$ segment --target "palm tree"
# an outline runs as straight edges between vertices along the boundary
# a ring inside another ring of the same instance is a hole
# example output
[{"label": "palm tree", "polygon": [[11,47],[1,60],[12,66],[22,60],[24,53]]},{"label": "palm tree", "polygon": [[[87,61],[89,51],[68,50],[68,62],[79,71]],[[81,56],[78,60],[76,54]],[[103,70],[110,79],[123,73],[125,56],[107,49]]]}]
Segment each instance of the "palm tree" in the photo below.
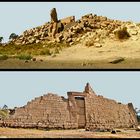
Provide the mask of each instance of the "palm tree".
[{"label": "palm tree", "polygon": [[8,106],[6,105],[4,105],[2,109],[4,110],[8,109]]},{"label": "palm tree", "polygon": [[2,42],[3,38],[4,37],[0,37],[0,44]]},{"label": "palm tree", "polygon": [[10,34],[9,39],[15,39],[19,36],[17,34],[13,33],[11,33],[11,36]]}]

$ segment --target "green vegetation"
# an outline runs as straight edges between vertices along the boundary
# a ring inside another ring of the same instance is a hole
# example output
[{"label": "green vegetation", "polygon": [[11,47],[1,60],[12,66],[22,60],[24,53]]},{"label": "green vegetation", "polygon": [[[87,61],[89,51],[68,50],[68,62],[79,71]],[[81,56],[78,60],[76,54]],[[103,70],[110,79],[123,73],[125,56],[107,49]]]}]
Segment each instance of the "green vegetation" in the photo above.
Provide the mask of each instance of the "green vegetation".
[{"label": "green vegetation", "polygon": [[6,118],[9,114],[8,110],[8,106],[6,105],[5,104],[1,110],[0,108],[0,119],[2,119]]},{"label": "green vegetation", "polygon": [[51,49],[46,48],[40,51],[40,55],[51,55],[52,54],[50,50]]},{"label": "green vegetation", "polygon": [[15,57],[21,60],[31,60],[32,58],[33,57],[29,54],[20,54],[22,55],[18,55]]},{"label": "green vegetation", "polygon": [[4,37],[0,37],[0,44],[2,42],[3,38]]},{"label": "green vegetation", "polygon": [[5,118],[7,117],[9,113],[8,114],[8,110],[0,110],[0,118],[4,119]]},{"label": "green vegetation", "polygon": [[10,34],[9,39],[15,39],[19,36],[17,34],[13,33],[11,33],[11,36]]},{"label": "green vegetation", "polygon": [[29,60],[33,57],[32,56],[42,55],[46,55],[47,56],[52,55],[52,56],[59,53],[62,49],[69,46],[67,43],[52,43],[44,42],[42,43],[31,44],[25,45],[16,45],[12,43],[10,43],[4,46],[2,45],[0,45],[0,60],[4,60],[8,58],[8,57],[12,57],[17,58],[24,60]]},{"label": "green vegetation", "polygon": [[6,55],[0,55],[0,60],[7,60],[8,58],[8,56]]},{"label": "green vegetation", "polygon": [[120,40],[127,39],[131,36],[130,35],[127,31],[127,27],[125,27],[121,29],[116,31],[115,34],[116,38]]}]

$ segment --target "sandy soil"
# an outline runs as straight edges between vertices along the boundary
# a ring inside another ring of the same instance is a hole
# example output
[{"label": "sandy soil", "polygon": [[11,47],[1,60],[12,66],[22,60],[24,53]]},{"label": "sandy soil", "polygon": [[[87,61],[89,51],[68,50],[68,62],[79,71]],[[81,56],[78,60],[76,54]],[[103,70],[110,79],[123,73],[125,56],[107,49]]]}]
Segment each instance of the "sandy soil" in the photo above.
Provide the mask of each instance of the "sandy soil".
[{"label": "sandy soil", "polygon": [[0,128],[0,138],[140,138],[140,131],[130,130],[121,130],[121,132],[117,132],[116,134],[112,134],[109,132],[99,132],[85,131],[84,129],[72,130],[53,130],[47,131],[43,130],[31,129],[25,129],[5,128]]},{"label": "sandy soil", "polygon": [[53,58],[49,58],[49,59],[60,60],[88,60],[99,61],[108,60],[115,57],[124,57],[126,59],[140,59],[140,40],[135,41],[131,39],[123,41],[113,40],[107,39],[106,38],[104,46],[100,48],[96,48],[92,46],[91,47],[87,47],[81,44],[78,44],[74,46],[67,48],[60,53],[57,57]]},{"label": "sandy soil", "polygon": [[[9,69],[37,69],[78,69],[88,69],[107,69],[105,68],[114,69],[112,68],[119,69],[117,68],[122,69],[121,68],[125,69],[129,68],[130,69],[140,68],[140,39],[136,41],[132,40],[132,38],[130,38],[130,39],[126,41],[122,41],[106,39],[105,44],[100,48],[96,48],[92,46],[90,47],[83,46],[82,44],[78,44],[65,49],[54,57],[50,56],[40,56],[36,57],[38,61],[32,62],[34,61],[30,61],[26,63],[22,60],[13,59],[3,60],[0,61],[0,69],[6,68]],[[109,63],[109,61],[117,57],[123,57],[124,61],[114,64]],[[42,63],[40,60],[41,58],[43,61]]]},{"label": "sandy soil", "polygon": [[7,60],[1,60],[0,63],[0,69],[140,69],[140,59],[132,59],[134,60],[129,59],[116,64],[107,63],[109,62],[100,60],[102,61],[84,60],[70,60],[72,61],[64,60],[45,60],[42,62],[38,61],[34,62],[30,61],[27,63],[24,62],[26,61],[14,59],[9,59]]}]

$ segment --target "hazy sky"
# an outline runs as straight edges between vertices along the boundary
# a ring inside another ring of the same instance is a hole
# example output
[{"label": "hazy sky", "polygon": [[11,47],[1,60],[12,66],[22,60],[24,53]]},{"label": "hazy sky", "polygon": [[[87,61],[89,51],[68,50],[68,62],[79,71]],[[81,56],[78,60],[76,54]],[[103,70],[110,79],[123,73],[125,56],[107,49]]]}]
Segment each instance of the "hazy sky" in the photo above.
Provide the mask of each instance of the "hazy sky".
[{"label": "hazy sky", "polygon": [[102,95],[107,98],[114,99],[125,104],[129,103],[127,102],[132,102],[134,106],[140,108],[140,72],[109,72],[111,71],[105,72],[95,72],[97,71],[89,72],[79,72],[81,71],[75,72],[68,72],[64,71],[56,72],[48,72],[50,71],[42,72],[18,72],[14,71],[16,72],[0,72],[0,107],[3,107],[4,104],[8,105],[9,108],[12,108],[16,106],[22,106],[36,97],[38,97],[49,92],[60,95],[61,96],[67,97],[67,92],[70,91],[84,91],[85,84],[88,82],[90,83],[93,89],[96,93],[98,95]]},{"label": "hazy sky", "polygon": [[1,15],[0,24],[0,36],[4,36],[4,42],[9,40],[8,39],[10,34],[13,33],[20,34],[27,29],[29,29],[43,24],[46,22],[50,21],[50,10],[55,7],[57,10],[59,19],[62,18],[73,15],[77,16],[76,17],[76,19],[78,19],[82,16],[89,13],[94,13],[94,14],[106,16],[113,19],[128,20],[132,20],[136,22],[140,22],[140,15],[139,17],[140,9],[140,3],[138,2],[0,2],[0,11]]}]

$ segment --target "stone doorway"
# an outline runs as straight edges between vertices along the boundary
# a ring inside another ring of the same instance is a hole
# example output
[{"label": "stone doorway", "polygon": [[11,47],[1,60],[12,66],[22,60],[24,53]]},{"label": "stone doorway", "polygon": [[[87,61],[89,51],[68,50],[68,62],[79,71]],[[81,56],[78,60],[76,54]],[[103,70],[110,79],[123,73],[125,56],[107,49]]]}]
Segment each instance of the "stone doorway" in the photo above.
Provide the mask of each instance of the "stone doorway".
[{"label": "stone doorway", "polygon": [[86,119],[85,115],[86,117],[85,112],[85,102],[84,97],[75,97],[76,105],[77,103],[77,107],[78,113],[77,111],[78,115],[77,113],[78,117],[78,128],[85,128],[86,123]]}]

